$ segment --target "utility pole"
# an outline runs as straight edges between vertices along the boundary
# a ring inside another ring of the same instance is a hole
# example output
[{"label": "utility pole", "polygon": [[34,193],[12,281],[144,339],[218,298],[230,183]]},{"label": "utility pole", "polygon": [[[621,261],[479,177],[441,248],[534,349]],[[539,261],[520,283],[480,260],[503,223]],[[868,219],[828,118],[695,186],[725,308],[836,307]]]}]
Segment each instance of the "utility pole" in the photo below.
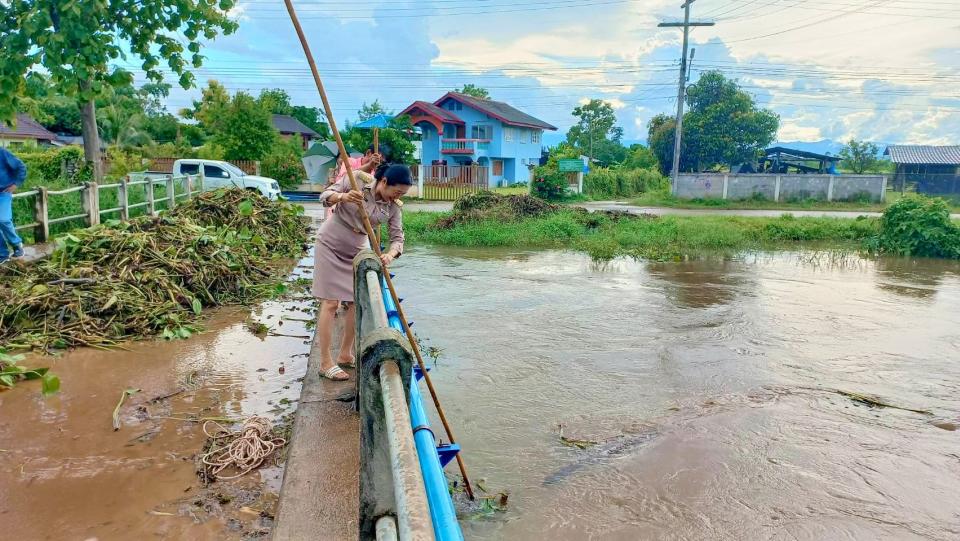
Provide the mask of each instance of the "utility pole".
[{"label": "utility pole", "polygon": [[690,5],[696,0],[688,0],[680,7],[684,9],[684,23],[660,23],[657,27],[666,28],[683,28],[682,54],[678,89],[677,108],[673,162],[671,173],[672,187],[672,193],[676,193],[679,171],[683,115],[687,77],[687,67],[689,32],[690,27],[709,26],[714,26],[714,22],[690,22]]}]

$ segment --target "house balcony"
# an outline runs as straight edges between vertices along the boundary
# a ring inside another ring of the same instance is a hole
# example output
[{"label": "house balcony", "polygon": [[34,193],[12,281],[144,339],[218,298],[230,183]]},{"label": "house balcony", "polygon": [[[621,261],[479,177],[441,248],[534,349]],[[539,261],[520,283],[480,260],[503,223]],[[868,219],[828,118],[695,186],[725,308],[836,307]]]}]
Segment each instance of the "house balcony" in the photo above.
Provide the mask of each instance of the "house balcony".
[{"label": "house balcony", "polygon": [[482,154],[485,155],[489,150],[491,139],[449,138],[443,138],[441,141],[441,153],[445,155],[453,155],[470,156]]}]

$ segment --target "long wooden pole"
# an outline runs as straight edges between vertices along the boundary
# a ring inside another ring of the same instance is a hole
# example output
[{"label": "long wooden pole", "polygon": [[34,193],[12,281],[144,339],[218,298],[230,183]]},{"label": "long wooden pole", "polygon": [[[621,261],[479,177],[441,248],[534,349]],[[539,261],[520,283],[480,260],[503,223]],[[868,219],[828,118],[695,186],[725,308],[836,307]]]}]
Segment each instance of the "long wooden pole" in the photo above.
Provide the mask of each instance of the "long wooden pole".
[{"label": "long wooden pole", "polygon": [[[456,443],[445,414],[440,403],[425,364],[417,341],[409,325],[392,282],[389,271],[385,268],[383,274],[390,293],[398,311],[398,315],[420,368],[449,441],[452,444]],[[340,155],[347,156],[346,149],[335,122],[332,109],[308,43],[297,16],[291,0],[283,0],[304,51],[324,107],[327,118],[339,149]],[[364,228],[374,252],[379,258],[382,254],[365,208],[361,203],[359,208]],[[463,479],[465,491],[470,499],[474,499],[473,490],[460,452],[455,456]],[[353,190],[361,191],[349,161],[345,160],[344,165]]]},{"label": "long wooden pole", "polygon": [[[374,155],[379,155],[379,128],[375,127],[373,129],[373,139]],[[376,242],[379,247],[381,244],[381,240],[382,228],[379,224],[376,231]]]}]

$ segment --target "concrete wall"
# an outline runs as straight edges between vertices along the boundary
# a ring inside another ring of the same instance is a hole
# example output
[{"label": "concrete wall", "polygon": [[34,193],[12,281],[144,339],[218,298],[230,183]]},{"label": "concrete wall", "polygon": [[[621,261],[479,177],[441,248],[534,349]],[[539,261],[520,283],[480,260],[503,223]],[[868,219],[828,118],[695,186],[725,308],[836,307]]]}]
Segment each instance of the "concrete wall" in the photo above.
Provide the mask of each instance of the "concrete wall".
[{"label": "concrete wall", "polygon": [[884,201],[887,178],[881,175],[825,175],[725,174],[683,173],[679,177],[673,193],[680,199],[711,198],[738,200],[751,198],[758,195],[768,200],[777,201],[795,201],[807,199],[838,201],[866,198],[874,202]]},{"label": "concrete wall", "polygon": [[723,176],[712,174],[700,174],[693,173],[689,174],[681,174],[678,182],[674,189],[674,193],[677,197],[682,199],[707,198],[723,198]]}]

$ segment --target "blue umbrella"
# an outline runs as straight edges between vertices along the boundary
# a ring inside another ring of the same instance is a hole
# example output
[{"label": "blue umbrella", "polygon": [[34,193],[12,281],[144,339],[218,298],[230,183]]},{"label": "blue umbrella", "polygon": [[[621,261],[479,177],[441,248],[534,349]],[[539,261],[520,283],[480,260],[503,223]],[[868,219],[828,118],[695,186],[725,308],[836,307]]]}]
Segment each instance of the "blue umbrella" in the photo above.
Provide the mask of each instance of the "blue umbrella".
[{"label": "blue umbrella", "polygon": [[354,127],[366,129],[381,128],[381,129],[389,127],[389,124],[393,117],[385,114],[378,114],[370,118],[354,125]]}]

